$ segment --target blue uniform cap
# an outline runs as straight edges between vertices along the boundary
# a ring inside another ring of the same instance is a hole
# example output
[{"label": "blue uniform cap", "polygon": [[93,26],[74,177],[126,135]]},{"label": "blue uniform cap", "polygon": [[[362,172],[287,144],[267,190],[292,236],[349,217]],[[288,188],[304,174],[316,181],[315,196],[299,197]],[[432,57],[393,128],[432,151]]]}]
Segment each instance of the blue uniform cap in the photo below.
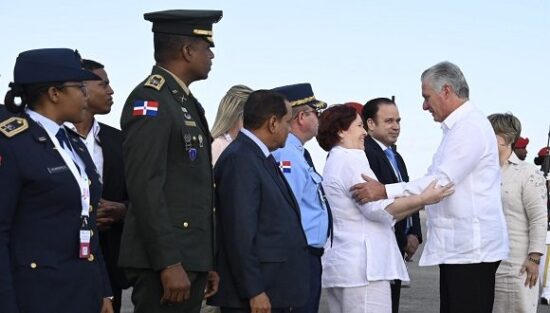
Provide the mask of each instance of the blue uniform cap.
[{"label": "blue uniform cap", "polygon": [[48,48],[44,49],[29,50],[20,53],[16,61],[14,69],[14,83],[20,85],[54,82],[78,81],[93,80],[101,80],[100,77],[89,71],[82,69],[81,57],[77,51],[65,48]]},{"label": "blue uniform cap", "polygon": [[326,108],[327,104],[324,102],[316,99],[309,83],[299,83],[301,84],[296,84],[278,87],[271,90],[281,94],[291,103],[292,107],[307,105],[317,110],[321,110]]}]

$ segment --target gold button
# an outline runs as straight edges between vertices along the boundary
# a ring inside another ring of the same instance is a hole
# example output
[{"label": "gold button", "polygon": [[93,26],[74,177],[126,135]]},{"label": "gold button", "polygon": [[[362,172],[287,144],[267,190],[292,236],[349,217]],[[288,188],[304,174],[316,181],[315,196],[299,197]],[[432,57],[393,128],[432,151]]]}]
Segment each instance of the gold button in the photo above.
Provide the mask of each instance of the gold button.
[{"label": "gold button", "polygon": [[183,225],[184,228],[186,228],[190,225],[189,224],[188,222],[184,222]]},{"label": "gold button", "polygon": [[93,254],[90,254],[89,258],[88,256],[88,261],[90,261],[90,262],[94,261],[95,258]]},{"label": "gold button", "polygon": [[213,211],[214,212],[216,212],[216,208],[214,206]]},{"label": "gold button", "polygon": [[214,182],[213,187],[216,188],[216,184]]},{"label": "gold button", "polygon": [[89,213],[92,213],[93,211],[93,207],[91,204],[89,207]]},{"label": "gold button", "polygon": [[37,265],[35,262],[32,262],[30,265],[31,268],[34,269],[38,266]]},{"label": "gold button", "polygon": [[88,183],[89,181],[89,187],[92,183],[90,179],[89,178]]},{"label": "gold button", "polygon": [[90,236],[93,237],[94,235],[94,234],[93,230],[90,230]]}]

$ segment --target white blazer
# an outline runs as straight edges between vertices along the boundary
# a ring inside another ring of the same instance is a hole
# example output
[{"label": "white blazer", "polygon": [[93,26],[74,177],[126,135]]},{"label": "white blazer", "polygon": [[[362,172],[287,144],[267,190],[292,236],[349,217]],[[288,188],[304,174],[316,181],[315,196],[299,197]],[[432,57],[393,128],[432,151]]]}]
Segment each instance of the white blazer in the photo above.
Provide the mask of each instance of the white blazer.
[{"label": "white blazer", "polygon": [[363,150],[353,149],[347,149],[337,146],[331,150],[327,159],[323,174],[323,187],[332,210],[334,235],[332,247],[330,241],[326,245],[322,261],[323,268],[322,283],[323,288],[340,287],[353,287],[367,285],[369,281],[390,280],[397,279],[405,281],[409,279],[405,264],[398,248],[394,233],[393,226],[396,220],[384,209],[392,203],[394,199],[382,200],[361,205],[357,204],[352,198],[349,189],[356,183],[364,182],[361,176],[362,173],[374,178],[376,177],[370,168],[368,160]]}]

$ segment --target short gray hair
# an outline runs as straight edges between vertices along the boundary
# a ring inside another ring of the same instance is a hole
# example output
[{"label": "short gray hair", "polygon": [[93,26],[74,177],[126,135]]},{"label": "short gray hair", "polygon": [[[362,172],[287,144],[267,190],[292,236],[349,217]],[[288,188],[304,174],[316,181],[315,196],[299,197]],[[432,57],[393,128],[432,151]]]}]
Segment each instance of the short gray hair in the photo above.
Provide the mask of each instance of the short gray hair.
[{"label": "short gray hair", "polygon": [[444,85],[450,85],[457,96],[462,99],[469,99],[469,88],[463,73],[457,65],[447,61],[443,61],[429,68],[422,73],[421,77],[421,81],[427,83],[436,91],[440,92]]},{"label": "short gray hair", "polygon": [[487,116],[494,130],[495,134],[503,137],[507,145],[513,145],[519,137],[521,133],[522,126],[520,120],[511,113],[497,113]]}]

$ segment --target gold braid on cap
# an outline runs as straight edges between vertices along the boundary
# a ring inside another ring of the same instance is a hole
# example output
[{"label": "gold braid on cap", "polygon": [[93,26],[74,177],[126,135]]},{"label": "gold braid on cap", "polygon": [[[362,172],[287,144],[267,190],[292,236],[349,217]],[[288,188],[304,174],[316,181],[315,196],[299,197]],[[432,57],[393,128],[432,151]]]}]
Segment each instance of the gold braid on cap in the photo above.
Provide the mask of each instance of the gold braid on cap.
[{"label": "gold braid on cap", "polygon": [[309,97],[298,100],[296,100],[291,102],[291,106],[297,106],[305,104],[309,102],[314,101],[316,100],[314,96]]},{"label": "gold braid on cap", "polygon": [[213,35],[212,31],[205,30],[199,29],[193,29],[193,34],[198,35],[207,36],[211,37]]}]

